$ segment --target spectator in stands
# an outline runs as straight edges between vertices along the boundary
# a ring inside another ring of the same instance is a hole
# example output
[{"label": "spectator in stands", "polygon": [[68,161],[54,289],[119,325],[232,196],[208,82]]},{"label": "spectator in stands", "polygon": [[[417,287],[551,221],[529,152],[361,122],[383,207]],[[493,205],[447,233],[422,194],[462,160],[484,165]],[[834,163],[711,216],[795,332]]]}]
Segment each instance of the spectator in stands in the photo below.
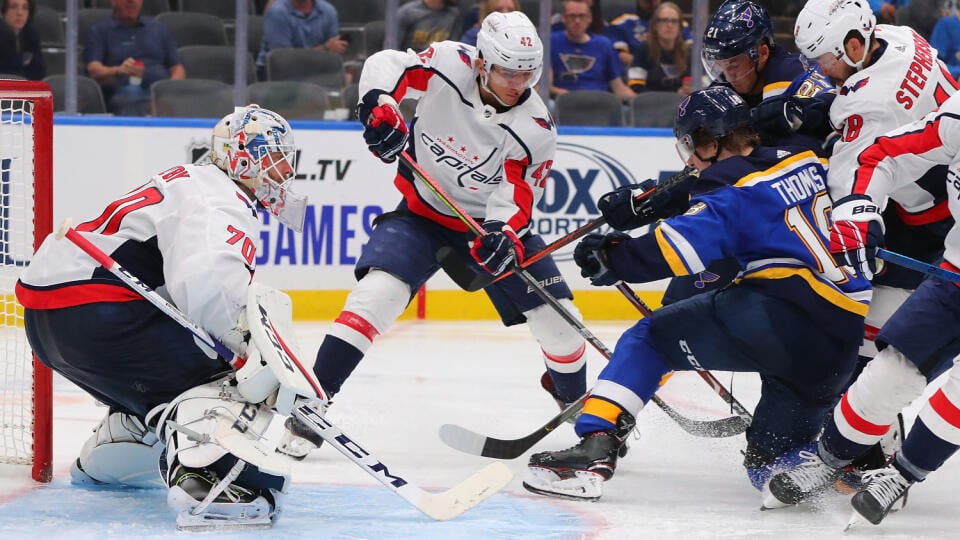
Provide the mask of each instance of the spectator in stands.
[{"label": "spectator in stands", "polygon": [[692,90],[692,81],[690,71],[690,44],[684,40],[681,29],[682,21],[682,12],[679,6],[672,2],[662,2],[653,13],[652,24],[645,41],[640,43],[633,56],[633,64],[628,70],[628,84],[634,92],[651,91],[661,91],[676,92],[682,95],[689,95]]},{"label": "spectator in stands", "polygon": [[0,11],[3,17],[3,21],[0,25],[0,73],[22,76],[31,80],[42,80],[46,75],[46,66],[42,55],[40,37],[31,24],[35,7],[33,0],[0,0]]},{"label": "spectator in stands", "polygon": [[490,13],[495,12],[507,13],[520,10],[520,6],[518,0],[485,0],[480,3],[476,24],[468,28],[461,37],[460,41],[470,45],[476,46],[476,41],[480,26],[482,22]]},{"label": "spectator in stands", "polygon": [[[606,18],[603,13],[603,9],[601,4],[601,0],[589,0],[590,9],[592,17],[592,21],[587,29],[587,33],[606,35],[606,31],[607,27]],[[561,13],[554,13],[551,17],[551,32],[561,31],[565,29]]]},{"label": "spectator in stands", "polygon": [[[655,11],[661,4],[661,0],[636,0],[636,10],[632,12],[626,12],[612,17],[610,23],[606,28],[606,34],[617,51],[624,66],[632,66],[634,53],[641,45],[647,41],[647,36],[651,28],[651,20]],[[688,25],[681,19],[683,39],[688,42],[692,41],[692,35]]]},{"label": "spectator in stands", "polygon": [[165,26],[152,18],[140,16],[144,0],[112,0],[113,16],[96,23],[90,28],[84,41],[83,58],[88,74],[101,85],[109,110],[117,115],[132,116],[144,116],[150,112],[150,87],[157,81],[165,79],[183,79],[186,75],[185,70],[179,59],[176,43]]},{"label": "spectator in stands", "polygon": [[896,21],[896,17],[898,9],[906,5],[910,0],[867,0],[876,17],[879,24],[894,24]]},{"label": "spectator in stands", "polygon": [[432,42],[448,40],[460,35],[460,13],[456,5],[456,0],[419,0],[402,5],[397,12],[397,27],[398,45],[400,50],[412,49],[419,52],[427,48]]},{"label": "spectator in stands", "polygon": [[960,79],[960,10],[960,6],[955,5],[950,7],[952,12],[938,20],[933,29],[929,42],[938,51],[938,56],[947,66],[952,76],[956,79]]},{"label": "spectator in stands", "polygon": [[624,69],[609,39],[602,35],[592,34],[586,31],[592,21],[590,0],[564,0],[562,7],[562,16],[565,29],[551,34],[551,57],[550,96],[555,97],[571,90],[600,90],[611,91],[623,100],[628,100],[636,95],[626,84],[622,78]]},{"label": "spectator in stands", "polygon": [[257,60],[258,77],[262,80],[266,79],[265,67],[267,53],[272,50],[284,48],[310,48],[330,51],[342,55],[348,47],[348,42],[340,37],[338,15],[335,7],[325,0],[275,0],[269,4],[265,11],[262,44]]}]

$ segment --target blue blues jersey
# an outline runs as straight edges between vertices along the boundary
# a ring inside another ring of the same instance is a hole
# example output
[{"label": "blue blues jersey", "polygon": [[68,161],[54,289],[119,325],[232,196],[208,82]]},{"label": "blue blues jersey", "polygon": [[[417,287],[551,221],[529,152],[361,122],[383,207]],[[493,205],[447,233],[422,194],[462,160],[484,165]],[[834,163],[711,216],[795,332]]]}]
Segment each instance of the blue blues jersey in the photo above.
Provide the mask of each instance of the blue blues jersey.
[{"label": "blue blues jersey", "polygon": [[831,201],[826,191],[826,163],[811,151],[798,148],[778,148],[760,147],[746,157],[735,156],[716,162],[701,173],[689,210],[684,214],[662,221],[651,233],[616,246],[607,252],[609,267],[622,279],[641,282],[702,272],[711,261],[731,257],[738,261],[741,271],[736,282],[801,306],[843,339],[856,334],[856,327],[861,328],[871,295],[869,282],[851,275],[836,265],[828,250],[828,236]]},{"label": "blue blues jersey", "polygon": [[[651,22],[649,18],[642,17],[635,13],[628,12],[613,18],[607,26],[605,32],[607,36],[611,41],[615,49],[633,53],[637,50],[641,43],[646,43],[647,37],[650,30]],[[684,41],[692,41],[692,35],[687,21],[682,21],[682,29]]]}]

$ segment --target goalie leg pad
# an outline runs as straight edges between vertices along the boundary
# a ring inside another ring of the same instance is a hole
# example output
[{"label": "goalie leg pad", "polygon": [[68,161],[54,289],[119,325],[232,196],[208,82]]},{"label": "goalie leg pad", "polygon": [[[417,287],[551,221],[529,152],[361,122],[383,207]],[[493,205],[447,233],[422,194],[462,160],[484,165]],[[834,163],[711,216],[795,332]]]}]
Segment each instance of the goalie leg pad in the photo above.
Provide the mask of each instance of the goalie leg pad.
[{"label": "goalie leg pad", "polygon": [[269,526],[279,511],[277,494],[285,492],[289,481],[289,460],[277,455],[273,446],[266,443],[263,436],[273,417],[273,412],[263,404],[251,404],[240,400],[235,388],[222,380],[197,387],[178,396],[161,414],[158,423],[160,436],[165,440],[167,448],[165,455],[168,504],[178,516],[178,527],[189,529]]},{"label": "goalie leg pad", "polygon": [[71,482],[80,485],[118,485],[141,488],[152,488],[164,486],[158,467],[159,459],[164,447],[154,433],[147,428],[141,420],[122,412],[110,412],[94,430],[93,434],[85,443],[81,450],[80,455],[71,466]]}]

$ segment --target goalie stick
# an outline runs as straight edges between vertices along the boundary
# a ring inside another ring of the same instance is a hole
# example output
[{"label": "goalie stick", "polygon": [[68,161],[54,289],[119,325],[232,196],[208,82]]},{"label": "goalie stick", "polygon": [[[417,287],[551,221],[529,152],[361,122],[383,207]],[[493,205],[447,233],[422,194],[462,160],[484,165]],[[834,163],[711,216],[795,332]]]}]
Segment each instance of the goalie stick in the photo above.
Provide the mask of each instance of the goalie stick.
[{"label": "goalie stick", "polygon": [[[510,269],[497,277],[485,272],[477,272],[475,267],[471,265],[458,255],[456,251],[449,247],[442,247],[437,251],[436,259],[450,277],[461,289],[471,292],[480,290],[493,283],[501,280],[512,274],[514,270]],[[573,242],[606,224],[605,219],[601,216],[590,221],[546,246],[541,250],[529,256],[520,264],[521,268],[525,269],[557,250]],[[654,196],[661,192],[668,191],[696,176],[696,170],[688,166],[678,173],[672,176],[661,183],[637,196],[635,200],[640,201]],[[423,171],[417,166],[414,170],[420,175]]]},{"label": "goalie stick", "polygon": [[[476,506],[507,485],[512,478],[512,472],[502,463],[490,463],[468,478],[446,491],[438,493],[430,493],[418,487],[399,473],[394,472],[378,457],[367,450],[324,417],[318,400],[302,400],[294,409],[294,415],[328,443],[386,487],[409,503],[422,513],[435,520],[449,520]],[[228,348],[186,317],[181,311],[120,265],[109,255],[81,235],[65,220],[57,232],[57,238],[66,238],[126,284],[225,358],[235,358],[234,367],[242,363]],[[313,380],[299,361],[293,357],[294,363],[321,398],[326,399],[322,389],[313,384]]]},{"label": "goalie stick", "polygon": [[[742,432],[740,417],[731,417],[715,421],[700,421],[690,419],[682,415],[666,403],[658,396],[654,395],[651,400],[686,431],[696,436],[716,437],[731,436]],[[538,295],[607,359],[612,355],[608,348],[580,321],[566,310],[541,284],[519,265],[515,265],[514,272]],[[421,169],[412,159],[407,152],[402,151],[400,157],[447,207],[478,237],[487,234],[477,222],[459,207],[426,172]],[[440,437],[449,446],[468,453],[474,453],[478,445],[482,448],[486,447],[486,443],[479,443],[477,437],[486,438],[458,426],[446,425],[441,427]],[[570,409],[582,408],[586,395],[569,406],[543,427],[530,436],[535,437],[531,445],[544,437],[558,425],[578,412]],[[480,453],[486,457],[498,457],[502,459],[513,459],[497,456],[497,449],[490,449],[488,453]]]}]

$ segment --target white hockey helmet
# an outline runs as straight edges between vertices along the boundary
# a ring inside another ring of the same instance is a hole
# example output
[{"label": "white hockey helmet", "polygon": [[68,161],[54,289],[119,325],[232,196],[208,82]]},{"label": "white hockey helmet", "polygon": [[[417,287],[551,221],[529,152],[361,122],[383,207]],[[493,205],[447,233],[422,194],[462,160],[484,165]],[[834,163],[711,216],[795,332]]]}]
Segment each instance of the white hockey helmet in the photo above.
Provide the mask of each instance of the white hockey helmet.
[{"label": "white hockey helmet", "polygon": [[535,27],[523,12],[516,11],[508,13],[492,12],[484,19],[477,36],[477,49],[483,62],[484,69],[489,73],[493,65],[512,71],[532,71],[533,75],[528,82],[528,88],[536,85],[542,73],[543,61],[543,45]]},{"label": "white hockey helmet", "polygon": [[306,206],[306,197],[293,193],[291,182],[296,169],[295,163],[296,151],[294,144],[292,129],[287,121],[277,113],[252,104],[244,107],[235,107],[234,111],[221,119],[212,130],[210,156],[212,163],[221,169],[233,180],[249,188],[260,202],[283,223],[298,231],[302,230]]},{"label": "white hockey helmet", "polygon": [[794,34],[796,47],[807,58],[817,60],[828,54],[859,70],[866,55],[858,62],[854,62],[847,54],[844,45],[852,31],[862,36],[866,50],[870,45],[870,39],[876,26],[876,18],[866,0],[809,0],[797,17]]}]

